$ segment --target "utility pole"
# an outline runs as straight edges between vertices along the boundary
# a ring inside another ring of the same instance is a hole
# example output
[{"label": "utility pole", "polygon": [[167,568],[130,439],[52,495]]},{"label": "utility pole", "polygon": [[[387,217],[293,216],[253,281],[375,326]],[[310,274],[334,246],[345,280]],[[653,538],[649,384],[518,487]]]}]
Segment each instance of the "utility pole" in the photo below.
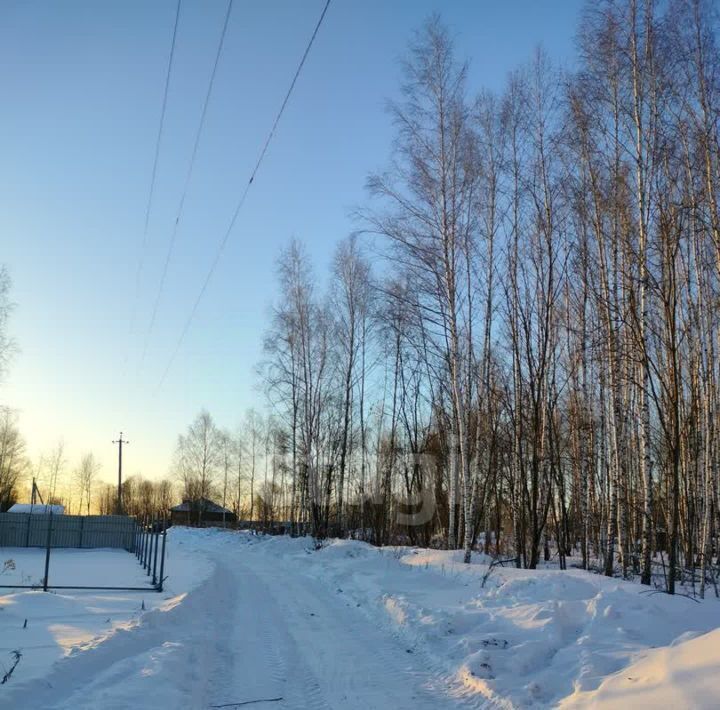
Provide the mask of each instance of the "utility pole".
[{"label": "utility pole", "polygon": [[121,430],[119,439],[112,442],[114,444],[118,444],[118,482],[117,505],[117,514],[121,515],[123,510],[122,505],[122,450],[123,444],[129,444],[129,441],[123,440],[123,434]]}]

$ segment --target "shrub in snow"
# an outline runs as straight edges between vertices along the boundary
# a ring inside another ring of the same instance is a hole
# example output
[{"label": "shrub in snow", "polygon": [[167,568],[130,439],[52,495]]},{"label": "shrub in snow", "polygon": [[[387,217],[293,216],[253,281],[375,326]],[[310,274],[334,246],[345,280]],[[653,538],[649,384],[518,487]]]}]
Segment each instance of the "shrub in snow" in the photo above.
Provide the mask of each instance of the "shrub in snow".
[{"label": "shrub in snow", "polygon": [[9,559],[4,561],[2,571],[0,571],[0,574],[4,574],[9,571],[13,571],[16,569],[16,565],[14,559]]},{"label": "shrub in snow", "polygon": [[11,651],[12,662],[9,668],[5,670],[4,676],[0,680],[0,685],[7,683],[22,657],[22,653],[18,650]]}]

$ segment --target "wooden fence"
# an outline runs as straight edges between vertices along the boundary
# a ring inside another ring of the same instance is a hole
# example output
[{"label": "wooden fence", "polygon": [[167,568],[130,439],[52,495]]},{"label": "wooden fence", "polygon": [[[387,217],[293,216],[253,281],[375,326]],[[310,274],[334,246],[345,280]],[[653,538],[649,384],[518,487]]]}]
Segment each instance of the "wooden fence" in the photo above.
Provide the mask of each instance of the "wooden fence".
[{"label": "wooden fence", "polygon": [[50,533],[50,546],[58,548],[120,548],[130,551],[135,550],[137,527],[136,519],[125,516],[84,516],[14,513],[0,513],[0,547],[47,547],[48,527],[52,518]]}]

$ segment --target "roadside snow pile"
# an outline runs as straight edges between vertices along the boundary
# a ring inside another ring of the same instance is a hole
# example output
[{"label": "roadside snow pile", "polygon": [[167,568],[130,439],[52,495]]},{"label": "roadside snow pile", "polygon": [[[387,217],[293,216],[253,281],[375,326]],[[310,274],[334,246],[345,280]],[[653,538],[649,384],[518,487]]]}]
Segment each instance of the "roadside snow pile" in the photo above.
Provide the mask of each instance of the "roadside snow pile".
[{"label": "roadside snow pile", "polygon": [[[377,549],[359,541],[335,540],[314,553],[308,540],[275,538],[251,549],[256,554],[270,553],[284,557],[284,564],[297,561],[297,571],[324,580],[328,587],[349,596],[377,626],[391,626],[412,653],[422,654],[431,667],[455,677],[469,692],[482,695],[498,707],[551,707],[572,696],[577,702],[596,702],[585,699],[609,676],[624,669],[621,679],[629,673],[628,666],[652,650],[714,629],[720,625],[720,605],[714,597],[702,603],[663,594],[645,594],[639,585],[575,570],[520,570],[513,568],[495,568],[481,589],[489,561],[481,556],[470,565],[462,564],[462,552],[397,548]],[[720,696],[720,650],[708,659],[708,653],[696,660],[693,673],[665,675],[666,684],[701,676],[706,683],[715,683],[716,697]],[[603,698],[619,692],[611,679],[598,693]],[[637,677],[657,677],[641,666]],[[681,657],[690,664],[691,648]],[[714,675],[703,666],[710,662]],[[677,654],[682,646],[667,653]]]},{"label": "roadside snow pile", "polygon": [[650,652],[646,657],[628,667],[624,671],[605,680],[596,691],[570,696],[562,707],[567,708],[595,708],[599,710],[611,710],[622,707],[649,708],[673,707],[677,710],[717,707],[720,700],[720,683],[718,676],[720,669],[720,628],[712,632],[682,643]]},{"label": "roadside snow pile", "polygon": [[[101,586],[148,586],[147,592],[60,590],[45,592],[38,590],[0,589],[0,677],[11,667],[15,650],[22,655],[8,683],[0,687],[0,707],[4,696],[17,686],[46,675],[56,662],[100,645],[120,632],[136,628],[150,612],[165,613],[181,602],[189,591],[201,584],[212,572],[212,565],[205,556],[199,558],[190,552],[194,546],[195,534],[185,530],[171,529],[168,535],[165,590],[161,595],[150,588],[147,575],[132,553],[115,549],[53,549],[49,568],[51,584]],[[0,552],[0,568],[7,559],[13,562],[0,577],[0,584],[43,584],[45,551],[37,548],[3,548]]]}]

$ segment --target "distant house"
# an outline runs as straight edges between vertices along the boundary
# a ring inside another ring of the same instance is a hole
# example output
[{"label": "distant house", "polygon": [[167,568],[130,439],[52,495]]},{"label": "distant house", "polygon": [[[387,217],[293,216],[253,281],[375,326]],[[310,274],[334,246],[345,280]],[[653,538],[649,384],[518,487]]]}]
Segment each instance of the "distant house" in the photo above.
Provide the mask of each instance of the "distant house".
[{"label": "distant house", "polygon": [[34,514],[41,515],[43,514],[64,515],[64,506],[55,504],[50,505],[39,503],[41,504],[34,504],[16,503],[10,507],[7,512],[12,513]]},{"label": "distant house", "polygon": [[170,509],[170,515],[171,523],[175,525],[211,525],[219,523],[235,523],[236,517],[232,511],[206,498],[202,498],[195,500],[186,499],[180,504],[175,506]]}]

